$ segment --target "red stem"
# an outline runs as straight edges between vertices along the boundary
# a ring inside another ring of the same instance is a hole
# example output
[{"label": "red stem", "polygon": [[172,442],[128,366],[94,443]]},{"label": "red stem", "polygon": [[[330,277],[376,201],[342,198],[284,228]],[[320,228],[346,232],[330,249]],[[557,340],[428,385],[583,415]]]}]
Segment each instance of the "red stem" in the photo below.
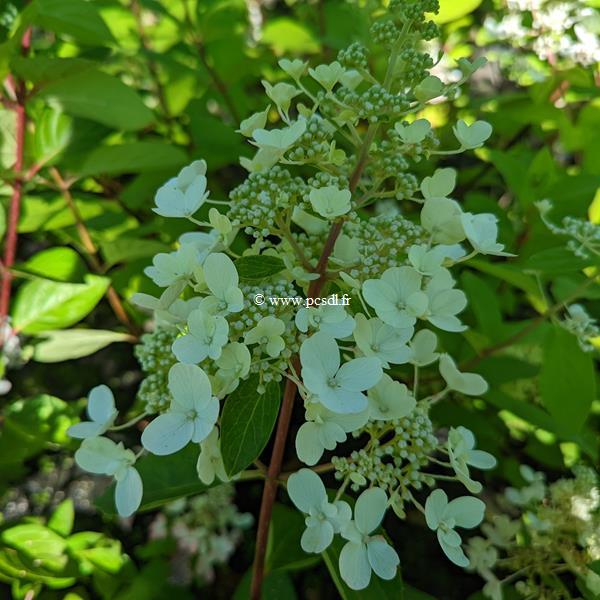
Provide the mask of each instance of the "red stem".
[{"label": "red stem", "polygon": [[[13,190],[10,202],[2,275],[2,280],[0,290],[0,323],[4,322],[8,314],[11,294],[12,275],[10,271],[15,261],[18,237],[17,231],[20,214],[23,189],[23,176],[25,137],[27,121],[25,102],[26,102],[26,86],[23,80],[18,79],[15,84],[16,102],[14,107],[16,119],[16,154],[14,167],[15,177],[12,185]],[[26,29],[21,42],[21,51],[24,56],[28,53],[31,41],[31,29]]]},{"label": "red stem", "polygon": [[[251,600],[261,600],[261,593],[264,574],[264,565],[273,506],[276,498],[277,486],[282,464],[297,388],[296,384],[288,378],[286,384],[282,404],[278,420],[273,449],[262,496],[257,531],[257,537],[250,596]],[[310,298],[318,297],[326,281],[326,274],[329,257],[333,251],[337,239],[341,233],[344,221],[341,219],[332,224],[315,271],[320,277],[310,283],[307,295]],[[350,191],[354,193],[366,164],[369,148],[376,132],[376,127],[370,127],[367,133],[355,168],[351,176],[349,185]],[[300,374],[300,363],[297,355],[291,360],[296,374]]]}]

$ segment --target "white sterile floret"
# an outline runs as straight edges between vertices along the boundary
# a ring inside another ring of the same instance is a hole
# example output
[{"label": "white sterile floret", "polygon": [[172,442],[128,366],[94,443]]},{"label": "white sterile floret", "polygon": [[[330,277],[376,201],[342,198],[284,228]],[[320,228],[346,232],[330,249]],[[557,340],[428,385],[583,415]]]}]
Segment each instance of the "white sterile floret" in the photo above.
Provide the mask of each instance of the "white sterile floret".
[{"label": "white sterile floret", "polygon": [[493,130],[491,125],[487,122],[483,121],[477,121],[470,125],[468,125],[460,119],[453,128],[453,131],[457,139],[461,144],[461,149],[474,149],[480,147],[491,135]]},{"label": "white sterile floret", "polygon": [[329,228],[328,222],[307,212],[296,206],[293,210],[292,215],[292,222],[293,222],[310,234],[317,235],[327,232]]},{"label": "white sterile floret", "polygon": [[328,92],[332,90],[335,85],[341,78],[345,71],[345,69],[341,66],[339,62],[335,61],[328,65],[322,64],[313,69],[309,69],[310,76],[322,86]]},{"label": "white sterile floret", "polygon": [[408,251],[408,257],[411,264],[416,271],[422,275],[428,276],[432,276],[441,270],[444,261],[447,255],[447,246],[436,246],[432,248],[425,245],[412,245]]},{"label": "white sterile floret", "polygon": [[315,395],[324,406],[337,413],[354,413],[362,411],[367,405],[367,398],[362,392],[369,389],[377,384],[383,374],[380,361],[374,357],[354,359],[340,366],[340,353],[334,338],[323,332],[318,332],[303,342],[300,351],[300,356],[302,367],[302,375],[306,388]]},{"label": "white sterile floret", "polygon": [[253,138],[256,146],[260,148],[269,148],[283,153],[295,143],[306,130],[306,119],[300,118],[290,126],[280,129],[273,129],[269,130],[263,129],[258,129],[253,132]]},{"label": "white sterile floret", "polygon": [[229,327],[228,323],[224,317],[210,314],[200,309],[195,309],[190,314],[187,320],[188,326],[188,333],[176,339],[172,346],[172,351],[179,362],[190,364],[196,364],[208,357],[214,360],[220,357],[223,346],[228,342]]},{"label": "white sterile floret", "polygon": [[366,356],[374,356],[380,360],[382,367],[388,368],[390,364],[403,364],[409,361],[411,352],[407,344],[414,332],[413,326],[402,329],[393,327],[384,323],[378,318],[367,319],[362,313],[358,313],[355,318],[356,324],[353,335],[359,350]]},{"label": "white sterile floret", "polygon": [[471,479],[469,471],[469,465],[479,469],[491,469],[495,467],[496,463],[494,456],[487,452],[475,449],[475,437],[471,431],[463,426],[450,429],[447,444],[447,449],[451,465],[454,470],[457,477],[470,493],[479,493],[482,489],[482,484]]},{"label": "white sterile floret", "polygon": [[244,337],[244,342],[249,345],[254,344],[258,344],[263,347],[270,357],[275,358],[282,352],[285,347],[285,343],[282,336],[285,331],[285,324],[282,320],[270,315],[261,319],[256,326],[247,332]]},{"label": "white sterile floret", "polygon": [[331,261],[340,265],[354,265],[360,262],[361,258],[360,250],[360,240],[356,238],[352,238],[342,233],[337,239],[335,243],[333,252],[331,257]]},{"label": "white sterile floret", "polygon": [[67,434],[74,438],[83,439],[101,435],[107,431],[113,424],[118,414],[115,405],[114,397],[111,390],[105,385],[101,385],[93,388],[90,392],[88,397],[87,412],[90,420],[78,423],[69,427]]},{"label": "white sterile floret", "polygon": [[374,487],[363,492],[356,501],[354,512],[354,519],[341,531],[342,537],[348,540],[342,549],[339,559],[340,574],[348,586],[354,590],[361,590],[367,588],[370,582],[372,572],[382,579],[389,580],[394,579],[400,561],[394,549],[390,546],[382,535],[371,535],[374,530],[378,528],[385,514],[387,506],[387,494],[380,488]]},{"label": "white sterile floret", "polygon": [[355,327],[355,321],[353,317],[348,315],[344,307],[338,304],[330,304],[313,307],[299,309],[295,318],[295,324],[299,331],[306,333],[310,328],[318,330],[326,333],[337,339],[343,339],[351,335]]},{"label": "white sterile floret", "polygon": [[287,114],[291,105],[291,100],[300,94],[300,90],[294,86],[284,82],[280,82],[272,85],[268,82],[263,80],[262,83],[268,96],[278,107],[283,113]]},{"label": "white sterile floret", "polygon": [[287,491],[290,498],[296,507],[307,516],[305,520],[306,528],[301,538],[301,547],[305,552],[322,553],[333,541],[334,533],[338,533],[351,519],[351,507],[344,501],[329,502],[327,496],[325,488],[319,476],[309,469],[301,469],[289,477],[287,481]]},{"label": "white sterile floret", "polygon": [[350,90],[355,90],[362,82],[364,78],[362,74],[358,71],[354,69],[346,70],[341,76],[339,82],[345,87]]},{"label": "white sterile floret", "polygon": [[385,421],[403,418],[412,412],[416,405],[416,399],[410,394],[406,385],[394,380],[385,373],[378,384],[369,390],[368,394],[369,404],[369,418],[372,420],[378,420]]},{"label": "white sterile floret", "polygon": [[459,534],[455,531],[456,527],[472,529],[480,524],[483,518],[486,504],[477,498],[466,496],[457,498],[449,502],[446,493],[440,489],[436,489],[428,497],[425,506],[425,516],[428,527],[436,532],[439,544],[446,555],[454,564],[463,567],[467,567],[469,562],[461,546],[462,540]]},{"label": "white sterile floret", "polygon": [[368,409],[357,413],[343,414],[335,413],[327,409],[319,402],[312,402],[307,405],[305,415],[306,421],[299,429],[296,437],[295,444],[298,457],[301,461],[310,466],[315,465],[319,460],[325,450],[334,450],[338,443],[344,442],[347,437],[347,433],[361,429],[368,422]]},{"label": "white sterile floret", "polygon": [[418,367],[426,366],[436,361],[439,357],[439,353],[435,352],[437,345],[437,336],[431,331],[427,329],[423,329],[416,333],[412,340],[409,342],[409,346],[411,353],[409,361],[412,364]]},{"label": "white sterile floret", "polygon": [[431,130],[431,125],[427,119],[419,119],[408,125],[404,125],[400,122],[395,123],[395,129],[404,143],[411,144],[418,144],[424,140]]},{"label": "white sterile floret", "polygon": [[75,460],[79,467],[91,473],[112,476],[116,480],[115,495],[115,502],[118,514],[123,517],[129,517],[139,508],[143,494],[143,486],[141,478],[138,472],[134,467],[136,456],[131,450],[124,448],[122,443],[117,444],[108,438],[102,437],[92,437],[84,440],[75,454]]},{"label": "white sterile floret", "polygon": [[315,211],[324,218],[331,219],[340,216],[349,212],[351,208],[351,192],[347,189],[340,190],[335,186],[328,186],[311,190],[309,197],[312,206]]},{"label": "white sterile floret", "polygon": [[461,221],[466,237],[473,247],[474,250],[482,254],[501,256],[515,256],[504,251],[504,245],[497,242],[498,230],[496,215],[486,213],[474,215],[470,213],[465,213],[461,215]]},{"label": "white sterile floret", "polygon": [[385,323],[397,328],[408,328],[414,326],[416,319],[427,309],[427,297],[421,290],[422,276],[412,267],[404,266],[402,267],[392,267],[386,270],[379,279],[370,279],[365,281],[362,288],[364,297],[368,304],[374,308],[379,318]]},{"label": "white sterile floret", "polygon": [[247,137],[252,137],[255,130],[264,128],[266,124],[271,105],[268,105],[264,111],[255,113],[241,122],[238,132]]},{"label": "white sterile floret", "polygon": [[439,371],[450,389],[460,392],[466,395],[476,396],[484,394],[488,388],[488,384],[482,376],[474,373],[463,373],[458,370],[454,361],[449,355],[444,353],[440,355],[439,364]]},{"label": "white sterile floret", "polygon": [[456,170],[451,168],[444,168],[440,169],[437,169],[432,176],[428,176],[423,179],[420,188],[425,199],[438,198],[447,198],[451,194],[455,187],[456,183]]},{"label": "white sterile floret", "polygon": [[205,281],[212,295],[202,301],[201,305],[207,312],[221,315],[238,312],[243,309],[243,295],[238,286],[239,282],[239,277],[235,266],[233,262],[226,254],[220,253],[216,253],[208,256],[205,261],[203,267],[203,273]]},{"label": "white sterile floret", "polygon": [[436,98],[444,93],[445,87],[444,83],[436,76],[429,75],[422,80],[414,89],[415,97],[422,103]]},{"label": "white sterile floret", "polygon": [[198,443],[205,439],[211,431],[218,417],[219,409],[219,402],[212,394],[211,384],[205,372],[199,366],[177,363],[170,369],[168,377],[168,386],[173,398],[168,410],[154,419],[143,431],[141,440],[144,447],[152,453],[158,455],[166,455],[175,453],[185,447],[190,441]]},{"label": "white sterile floret", "polygon": [[172,217],[187,218],[194,214],[205,202],[209,195],[207,189],[207,180],[205,176],[206,168],[204,161],[195,161],[202,164],[202,168],[193,168],[194,163],[181,171],[178,177],[170,180],[159,188],[155,196],[156,207],[152,210],[163,217]]},{"label": "white sterile floret", "polygon": [[288,74],[292,79],[297,80],[306,74],[308,63],[298,59],[291,60],[284,58],[279,61],[278,64],[282,70]]},{"label": "white sterile floret", "polygon": [[198,251],[193,244],[182,244],[176,251],[169,253],[158,253],[153,259],[153,265],[145,268],[144,273],[154,281],[154,283],[160,287],[167,287],[180,280],[189,280],[199,263]]},{"label": "white sterile floret", "polygon": [[423,228],[430,233],[434,243],[443,244],[457,244],[465,239],[465,234],[462,223],[462,211],[459,205],[456,201],[449,198],[441,197],[433,197],[426,200],[421,211],[420,217]]},{"label": "white sterile floret", "polygon": [[251,355],[248,349],[244,344],[237,342],[233,342],[226,345],[222,352],[221,356],[214,362],[218,368],[217,375],[217,379],[221,386],[219,393],[222,396],[231,392],[238,387],[239,379],[244,378],[249,373],[251,362]]},{"label": "white sterile floret", "polygon": [[459,313],[467,306],[467,298],[463,291],[452,288],[456,283],[447,269],[442,268],[432,277],[426,285],[424,291],[428,300],[426,311],[420,317],[425,319],[440,329],[452,332],[459,332],[467,329],[456,316]]},{"label": "white sterile floret", "polygon": [[214,481],[216,477],[223,482],[229,481],[224,467],[223,460],[220,448],[219,432],[218,427],[215,426],[210,433],[200,444],[201,451],[196,466],[197,471],[200,481],[206,485],[211,485]]}]

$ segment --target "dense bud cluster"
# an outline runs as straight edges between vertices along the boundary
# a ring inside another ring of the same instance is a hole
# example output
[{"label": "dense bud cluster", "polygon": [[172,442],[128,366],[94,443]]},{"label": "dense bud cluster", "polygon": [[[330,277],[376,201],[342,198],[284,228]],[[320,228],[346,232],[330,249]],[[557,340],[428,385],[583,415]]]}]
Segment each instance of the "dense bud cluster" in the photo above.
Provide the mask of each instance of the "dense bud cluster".
[{"label": "dense bud cluster", "polygon": [[345,67],[349,69],[357,69],[368,70],[368,51],[364,45],[359,42],[354,42],[346,48],[340,50],[337,57],[339,62]]}]

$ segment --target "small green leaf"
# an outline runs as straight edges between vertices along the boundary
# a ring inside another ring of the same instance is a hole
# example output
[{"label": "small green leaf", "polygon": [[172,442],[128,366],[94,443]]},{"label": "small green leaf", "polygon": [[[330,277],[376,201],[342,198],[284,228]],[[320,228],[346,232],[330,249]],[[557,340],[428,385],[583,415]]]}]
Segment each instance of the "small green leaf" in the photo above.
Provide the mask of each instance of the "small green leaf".
[{"label": "small green leaf", "polygon": [[117,78],[97,70],[87,70],[51,83],[41,88],[37,95],[45,100],[52,106],[60,107],[65,112],[72,115],[93,120],[108,126],[128,131],[134,131],[142,128],[150,124],[154,118],[152,112],[143,102],[136,92]]},{"label": "small green leaf", "polygon": [[555,421],[557,430],[565,434],[574,434],[580,431],[587,417],[596,393],[594,363],[590,354],[582,351],[577,341],[576,337],[559,326],[554,326],[549,332],[543,347],[544,352],[540,377],[540,389],[543,402]]},{"label": "small green leaf", "polygon": [[27,80],[35,84],[39,84],[49,82],[67,77],[95,67],[98,63],[87,59],[71,57],[67,58],[61,58],[50,56],[30,56],[24,57],[19,55],[11,59],[10,65],[12,70],[23,79]]},{"label": "small green leaf", "polygon": [[35,559],[40,558],[58,557],[63,553],[66,547],[66,541],[60,536],[48,528],[40,524],[33,523],[16,526],[6,530],[2,533],[1,538],[4,543],[24,553],[25,555]]},{"label": "small green leaf", "polygon": [[78,329],[70,329],[48,332],[40,332],[39,337],[46,338],[35,345],[33,357],[36,361],[44,363],[52,363],[70,360],[90,355],[113,343],[130,341],[131,337],[127,334],[108,330]]},{"label": "small green leaf", "polygon": [[72,532],[74,521],[74,505],[72,499],[66,499],[57,506],[47,523],[49,529],[62,536],[67,536]]},{"label": "small green leaf", "polygon": [[278,273],[285,269],[285,265],[282,259],[273,256],[265,255],[247,256],[239,258],[235,261],[235,265],[241,280],[250,281],[260,281]]},{"label": "small green leaf", "polygon": [[69,327],[87,316],[104,295],[110,283],[108,278],[87,274],[83,284],[61,283],[41,279],[25,283],[19,290],[14,304],[13,315],[13,324],[16,329],[28,334],[32,334]]},{"label": "small green leaf", "polygon": [[268,385],[264,394],[260,395],[257,391],[258,383],[258,377],[254,376],[243,382],[239,386],[227,399],[224,406],[221,419],[221,449],[225,470],[230,477],[247,468],[260,454],[266,445],[271,435],[278,414],[280,402],[280,389],[277,383],[273,382]]},{"label": "small green leaf", "polygon": [[[217,478],[211,486],[204,485],[199,479],[196,469],[196,465],[199,454],[199,446],[195,444],[190,444],[182,450],[169,456],[162,456],[148,455],[138,460],[135,466],[139,472],[143,482],[144,492],[139,511],[145,511],[153,509],[183,497],[201,493],[209,488],[221,484]],[[114,503],[114,483],[99,497],[96,503],[99,508],[108,515],[117,515]]]},{"label": "small green leaf", "polygon": [[71,118],[58,110],[52,108],[46,107],[42,112],[36,124],[35,132],[33,142],[33,148],[34,158],[38,163],[42,163],[48,165],[52,164],[58,156],[67,146],[71,138],[73,124]]}]

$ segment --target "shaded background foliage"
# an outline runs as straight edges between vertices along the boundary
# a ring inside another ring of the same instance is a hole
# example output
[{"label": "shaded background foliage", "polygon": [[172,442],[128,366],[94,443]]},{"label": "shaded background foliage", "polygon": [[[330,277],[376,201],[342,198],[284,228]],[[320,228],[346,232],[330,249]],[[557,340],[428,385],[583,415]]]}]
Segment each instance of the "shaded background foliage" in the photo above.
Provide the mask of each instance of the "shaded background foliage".
[{"label": "shaded background foliage", "polygon": [[[142,375],[132,347],[147,326],[145,315],[128,302],[134,292],[159,293],[142,271],[155,253],[171,248],[184,229],[176,220],[163,219],[150,211],[156,188],[192,159],[207,158],[212,195],[222,197],[245,177],[237,159],[251,152],[235,130],[242,119],[265,107],[260,79],[276,80],[276,60],[282,56],[334,59],[338,50],[355,40],[369,41],[367,13],[374,1],[283,2],[251,0],[130,1],[34,0],[29,3],[7,2],[0,9],[0,77],[4,82],[0,112],[0,231],[7,236],[13,188],[22,184],[16,263],[12,265],[11,332],[5,331],[3,367],[13,387],[2,398],[2,432],[0,436],[0,487],[4,517],[0,550],[0,579],[5,597],[24,597],[43,588],[42,597],[162,598],[173,592],[184,598],[198,594],[198,582],[181,589],[168,581],[170,549],[148,543],[147,532],[156,513],[140,514],[133,523],[121,523],[94,508],[102,484],[85,477],[73,467],[66,428],[77,419],[89,388],[104,382],[114,390],[121,410],[132,409]],[[492,59],[454,101],[427,107],[423,115],[450,140],[452,132],[444,126],[458,118],[483,117],[495,127],[490,145],[471,156],[448,157],[443,164],[459,170],[457,194],[467,210],[491,212],[500,218],[501,239],[519,258],[503,263],[470,262],[460,281],[470,300],[464,321],[471,327],[459,340],[444,337],[444,346],[491,382],[485,401],[447,400],[435,408],[435,419],[449,426],[463,424],[476,432],[481,447],[499,457],[499,467],[486,478],[491,491],[522,483],[519,463],[534,464],[555,480],[580,458],[597,465],[599,448],[594,359],[547,319],[551,307],[572,296],[599,261],[578,258],[543,224],[533,203],[546,197],[554,201],[553,221],[569,215],[600,223],[600,148],[595,138],[600,122],[597,69],[560,62],[535,61],[536,77],[504,71],[495,59],[503,45],[482,31],[486,16],[503,14],[501,2],[466,0],[442,2],[443,51],[452,58],[486,56]],[[338,595],[325,566],[300,552],[301,516],[280,504],[275,514],[265,598],[329,598]],[[481,588],[481,580],[449,565],[416,524],[388,527],[401,556],[406,598],[424,598],[413,587],[439,598],[467,598]],[[253,540],[247,532],[228,565],[220,568],[206,593],[215,598],[245,597]],[[168,486],[186,482],[188,495],[203,489],[184,460],[159,468],[151,465],[153,509],[176,496]],[[256,514],[262,487],[241,482],[236,498],[240,511]],[[592,315],[599,314],[599,287],[588,286],[578,295]],[[22,539],[32,539],[30,530],[15,538],[14,523],[34,525],[38,547],[27,552]],[[19,144],[17,104],[25,103],[26,121],[23,145]],[[79,548],[69,536],[75,532],[93,531]],[[438,72],[451,78],[451,68],[442,60]],[[66,498],[73,498],[78,518],[71,516]],[[581,373],[565,387],[565,373]],[[15,170],[15,159],[22,149],[23,166]]]}]

